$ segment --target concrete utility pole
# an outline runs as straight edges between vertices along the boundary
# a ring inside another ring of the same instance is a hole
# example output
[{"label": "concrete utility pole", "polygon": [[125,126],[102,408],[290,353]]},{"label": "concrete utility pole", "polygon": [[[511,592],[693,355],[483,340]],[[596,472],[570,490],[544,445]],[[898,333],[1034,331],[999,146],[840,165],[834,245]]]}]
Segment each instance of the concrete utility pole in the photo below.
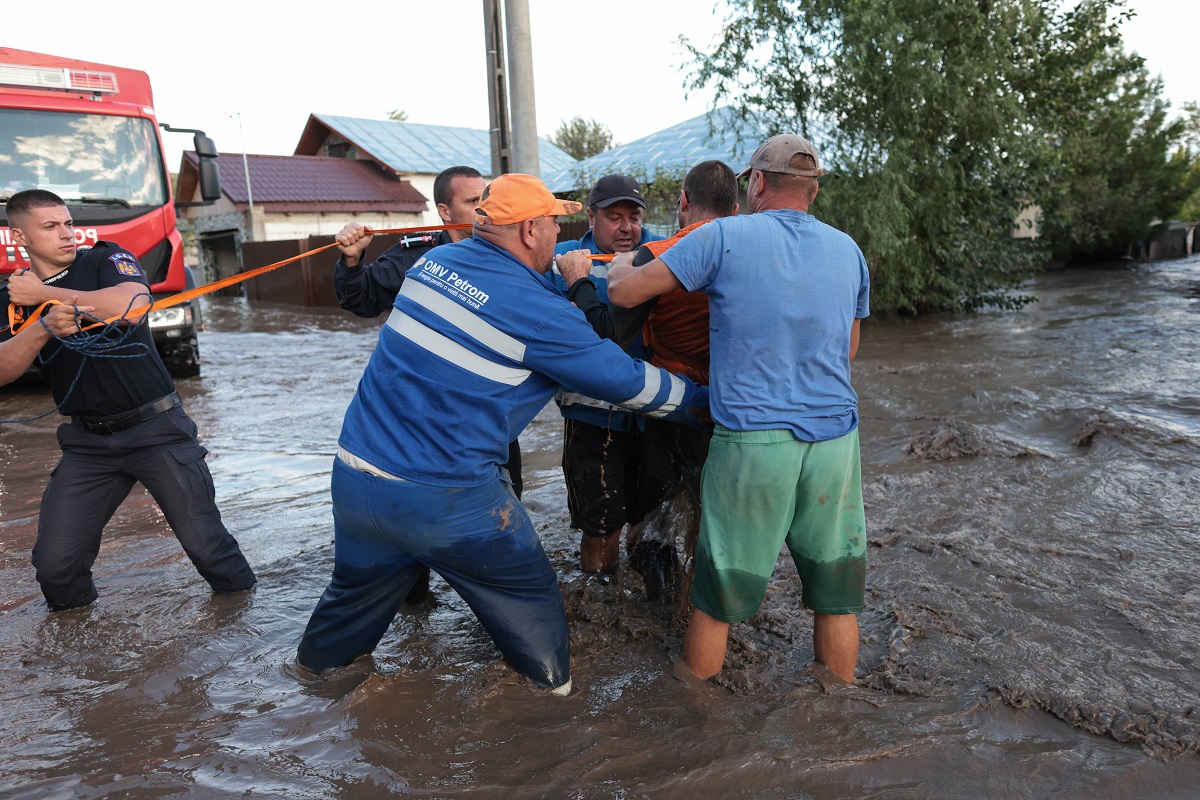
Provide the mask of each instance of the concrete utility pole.
[{"label": "concrete utility pole", "polygon": [[504,64],[504,37],[501,23],[500,0],[483,0],[487,71],[492,178],[511,171],[510,135],[507,86]]},{"label": "concrete utility pole", "polygon": [[509,53],[509,90],[513,128],[512,145],[512,169],[516,172],[539,176],[540,170],[536,124],[535,97],[532,60],[531,33],[527,0],[505,0],[505,16]]}]

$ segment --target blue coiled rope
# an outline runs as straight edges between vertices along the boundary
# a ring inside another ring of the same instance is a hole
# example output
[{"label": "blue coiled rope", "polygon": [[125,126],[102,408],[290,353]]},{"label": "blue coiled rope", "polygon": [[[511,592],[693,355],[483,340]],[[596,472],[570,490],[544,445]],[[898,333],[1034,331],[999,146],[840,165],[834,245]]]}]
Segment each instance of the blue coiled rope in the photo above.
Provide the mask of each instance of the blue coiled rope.
[{"label": "blue coiled rope", "polygon": [[124,318],[135,306],[139,298],[146,298],[153,304],[153,298],[149,293],[141,292],[132,297],[121,317],[109,323],[74,306],[76,323],[81,329],[83,320],[101,326],[62,337],[56,335],[45,322],[44,316],[38,319],[39,323],[60,345],[48,359],[44,359],[40,351],[37,357],[38,364],[44,367],[50,363],[66,349],[83,356],[80,365],[62,400],[52,409],[43,414],[29,418],[0,420],[0,424],[26,423],[39,420],[60,411],[76,387],[89,358],[139,358],[148,354],[149,348],[145,343],[128,341],[148,319],[149,314],[144,315],[137,323],[129,324]]}]

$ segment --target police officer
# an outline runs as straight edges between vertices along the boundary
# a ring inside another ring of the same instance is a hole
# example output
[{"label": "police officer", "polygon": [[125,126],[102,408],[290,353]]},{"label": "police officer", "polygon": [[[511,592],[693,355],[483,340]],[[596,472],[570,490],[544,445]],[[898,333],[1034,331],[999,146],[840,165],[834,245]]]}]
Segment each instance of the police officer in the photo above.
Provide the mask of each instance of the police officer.
[{"label": "police officer", "polygon": [[[134,485],[140,481],[154,497],[189,558],[216,592],[227,593],[250,589],[257,581],[234,538],[221,523],[211,476],[203,458],[207,452],[197,441],[195,423],[187,416],[145,324],[129,331],[129,339],[114,354],[128,357],[85,356],[65,346],[37,323],[15,336],[10,329],[0,334],[0,385],[16,379],[42,354],[36,368],[50,385],[60,412],[72,419],[57,430],[62,456],[44,491],[33,558],[36,576],[51,612],[88,605],[98,597],[91,570],[98,552],[103,528]],[[149,303],[149,284],[136,257],[113,243],[100,241],[93,248],[77,253],[73,222],[64,202],[52,192],[34,189],[17,193],[5,205],[14,242],[25,249],[32,267],[14,275],[0,292],[0,307],[11,303],[29,312],[49,299],[69,304],[52,308],[50,328],[59,336],[79,330],[73,307],[77,305],[104,320]]]},{"label": "police officer", "polygon": [[[361,267],[362,258],[373,237],[366,227],[357,223],[347,223],[336,237],[341,256],[335,266],[334,285],[341,307],[361,317],[373,318],[391,309],[409,268],[434,247],[471,238],[471,229],[407,234],[396,244],[389,248],[374,262]],[[434,202],[443,224],[472,224],[486,184],[479,172],[470,166],[453,166],[436,175],[433,188]],[[518,498],[522,494],[521,457],[519,442],[515,440],[509,444],[508,462],[503,467],[508,471]],[[425,572],[405,601],[414,605],[428,595],[429,571]]]}]

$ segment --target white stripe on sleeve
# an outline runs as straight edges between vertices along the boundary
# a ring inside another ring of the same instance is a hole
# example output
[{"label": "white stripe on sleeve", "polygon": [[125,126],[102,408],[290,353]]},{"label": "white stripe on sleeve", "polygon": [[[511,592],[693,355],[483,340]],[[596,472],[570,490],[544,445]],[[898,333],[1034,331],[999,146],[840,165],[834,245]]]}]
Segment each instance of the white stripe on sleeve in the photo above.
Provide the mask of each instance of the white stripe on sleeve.
[{"label": "white stripe on sleeve", "polygon": [[418,279],[408,279],[401,285],[400,293],[423,307],[436,314],[475,339],[488,348],[512,360],[523,362],[525,355],[525,344],[487,322],[467,308],[423,283]]},{"label": "white stripe on sleeve", "polygon": [[422,348],[478,376],[511,386],[521,385],[531,374],[530,370],[511,367],[497,363],[477,354],[397,309],[393,309],[387,320],[387,326]]},{"label": "white stripe on sleeve", "polygon": [[686,386],[684,382],[674,374],[666,373],[670,382],[670,391],[667,400],[658,408],[648,414],[655,417],[663,417],[678,409],[683,399],[686,392]]},{"label": "white stripe on sleeve", "polygon": [[638,394],[618,404],[627,408],[640,409],[651,403],[658,395],[662,387],[662,376],[668,373],[643,361],[643,366],[645,377],[643,388]]}]

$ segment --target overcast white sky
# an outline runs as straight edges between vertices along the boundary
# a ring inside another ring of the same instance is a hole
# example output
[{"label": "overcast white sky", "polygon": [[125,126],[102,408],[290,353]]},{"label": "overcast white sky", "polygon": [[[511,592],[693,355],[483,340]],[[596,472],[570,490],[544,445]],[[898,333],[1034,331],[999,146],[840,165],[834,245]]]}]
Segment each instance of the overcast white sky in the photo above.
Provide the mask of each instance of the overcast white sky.
[{"label": "overcast white sky", "polygon": [[[248,0],[56,0],[52,3],[9,1],[3,10],[3,46],[141,69],[150,74],[159,121],[206,130],[224,152],[249,152],[290,155],[311,112],[382,119],[391,108],[405,109],[411,122],[486,128],[488,121],[481,0],[364,0],[342,4],[302,0],[286,4]],[[702,46],[711,42],[719,31],[723,11],[713,12],[714,0],[605,0],[599,3],[529,0],[539,135],[550,136],[562,121],[580,115],[606,123],[618,142],[628,142],[707,111],[709,94],[685,95],[680,67],[687,58],[675,41],[681,33]],[[1200,99],[1200,75],[1193,65],[1200,45],[1200,3],[1193,0],[1130,0],[1138,15],[1124,29],[1128,46],[1146,57],[1150,71],[1162,75],[1173,106]],[[191,145],[186,135],[166,135],[170,165],[177,170],[180,150]]]}]

